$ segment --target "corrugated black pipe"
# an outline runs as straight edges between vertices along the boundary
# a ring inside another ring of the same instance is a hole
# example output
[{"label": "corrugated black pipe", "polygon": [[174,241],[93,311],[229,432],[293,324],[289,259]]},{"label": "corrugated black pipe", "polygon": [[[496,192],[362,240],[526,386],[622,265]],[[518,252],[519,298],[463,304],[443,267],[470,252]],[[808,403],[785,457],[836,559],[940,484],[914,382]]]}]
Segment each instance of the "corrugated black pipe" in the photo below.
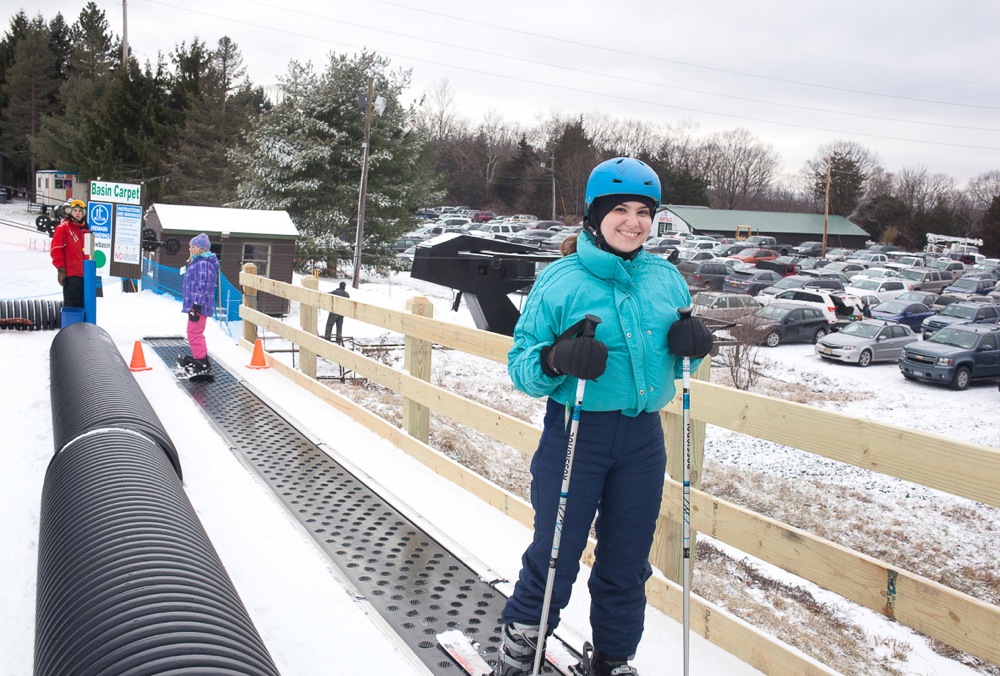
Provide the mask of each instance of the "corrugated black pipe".
[{"label": "corrugated black pipe", "polygon": [[0,300],[0,330],[19,330],[26,331],[59,329],[61,325],[61,319],[62,301],[34,299],[23,299],[19,300]]},{"label": "corrugated black pipe", "polygon": [[181,479],[182,472],[176,448],[108,333],[95,324],[80,322],[66,327],[54,337],[50,350],[50,377],[54,444],[56,453],[72,440],[91,430],[117,427],[138,431],[154,440],[167,455]]},{"label": "corrugated black pipe", "polygon": [[276,668],[191,505],[174,468],[158,443],[139,433],[120,429],[94,430],[63,448],[51,461],[45,477],[41,506],[36,615],[35,676],[143,676],[157,674],[278,674]]}]

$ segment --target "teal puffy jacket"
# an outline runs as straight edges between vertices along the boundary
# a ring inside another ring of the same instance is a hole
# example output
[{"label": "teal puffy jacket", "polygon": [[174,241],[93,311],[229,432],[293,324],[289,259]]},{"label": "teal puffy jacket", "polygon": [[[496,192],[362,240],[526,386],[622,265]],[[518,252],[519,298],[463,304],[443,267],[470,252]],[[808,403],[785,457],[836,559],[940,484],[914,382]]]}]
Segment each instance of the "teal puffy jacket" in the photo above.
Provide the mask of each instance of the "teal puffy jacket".
[{"label": "teal puffy jacket", "polygon": [[[674,379],[681,377],[681,358],[669,353],[666,334],[678,315],[677,309],[692,304],[686,282],[674,266],[658,256],[641,251],[629,262],[597,247],[592,236],[584,231],[578,239],[577,252],[550,264],[540,273],[529,295],[514,332],[514,344],[508,355],[508,371],[516,388],[534,397],[548,396],[568,406],[573,404],[577,381],[570,376],[548,376],[541,368],[540,351],[588,313],[602,318],[595,337],[607,345],[609,352],[606,372],[599,379],[587,383],[583,406],[588,411],[620,411],[626,415],[657,411],[668,403],[675,395]],[[701,361],[692,360],[692,373]]]}]

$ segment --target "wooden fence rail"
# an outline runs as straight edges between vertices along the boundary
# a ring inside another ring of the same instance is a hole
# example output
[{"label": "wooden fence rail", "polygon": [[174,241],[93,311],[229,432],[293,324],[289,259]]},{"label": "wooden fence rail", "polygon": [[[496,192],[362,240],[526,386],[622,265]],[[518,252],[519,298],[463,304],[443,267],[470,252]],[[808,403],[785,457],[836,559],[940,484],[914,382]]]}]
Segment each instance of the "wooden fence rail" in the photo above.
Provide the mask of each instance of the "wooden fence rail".
[{"label": "wooden fence rail", "polygon": [[[696,488],[692,490],[691,529],[703,533],[988,662],[1000,666],[1000,608],[943,585],[715,497]],[[700,480],[700,462],[705,424],[711,424],[995,506],[1000,506],[1000,450],[964,443],[694,380],[692,384],[693,476]],[[244,347],[251,350],[258,326],[298,345],[302,350],[340,364],[401,395],[410,404],[437,412],[521,451],[527,457],[536,450],[540,429],[428,383],[427,354],[418,359],[421,378],[385,365],[318,337],[314,326],[299,329],[243,305],[240,313],[244,323]],[[300,303],[306,315],[318,308],[404,335],[415,350],[432,343],[505,364],[511,338],[271,280],[244,272],[239,279],[246,292],[262,291]],[[428,447],[425,426],[409,422],[402,431],[317,382],[314,377],[269,358],[272,366],[429,466],[530,528],[533,516],[528,504]],[[766,673],[828,673],[826,666],[760,631],[708,601],[692,595],[692,630]],[[670,464],[651,561],[659,570],[648,583],[649,603],[674,619],[681,618],[680,559],[680,467],[677,461]],[[663,409],[668,447],[679,448],[681,407],[676,399]],[[583,559],[589,563],[593,555],[592,542]]]}]

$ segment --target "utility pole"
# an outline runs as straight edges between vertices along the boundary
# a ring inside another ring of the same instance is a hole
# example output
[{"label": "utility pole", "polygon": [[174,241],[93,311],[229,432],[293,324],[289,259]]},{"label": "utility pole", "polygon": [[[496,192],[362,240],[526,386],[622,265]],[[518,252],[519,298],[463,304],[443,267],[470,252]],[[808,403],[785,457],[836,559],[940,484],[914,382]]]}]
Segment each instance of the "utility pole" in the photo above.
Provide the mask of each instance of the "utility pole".
[{"label": "utility pole", "polygon": [[122,42],[122,71],[127,74],[128,56],[127,58],[128,50],[127,17],[127,0],[123,0],[123,19]]},{"label": "utility pole", "polygon": [[831,184],[831,157],[827,157],[827,173],[825,197],[825,203],[823,227],[823,235],[822,242],[821,257],[825,257],[827,251],[828,223],[830,198]]},{"label": "utility pole", "polygon": [[555,161],[554,154],[550,156],[552,175],[551,187],[552,197],[552,213],[551,220],[556,221],[556,184]]},{"label": "utility pole", "polygon": [[373,78],[370,77],[365,105],[362,168],[359,197],[355,251],[354,259],[353,288],[358,289],[360,282],[361,258],[363,242],[365,209],[368,173],[370,136],[372,109],[373,87]]}]

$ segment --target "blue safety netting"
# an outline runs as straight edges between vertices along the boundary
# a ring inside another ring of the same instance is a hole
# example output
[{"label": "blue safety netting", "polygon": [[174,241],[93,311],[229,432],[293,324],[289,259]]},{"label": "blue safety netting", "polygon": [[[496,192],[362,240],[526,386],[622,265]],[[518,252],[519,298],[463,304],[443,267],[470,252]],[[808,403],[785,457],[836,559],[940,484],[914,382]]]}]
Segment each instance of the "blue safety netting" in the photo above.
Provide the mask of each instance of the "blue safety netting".
[{"label": "blue safety netting", "polygon": [[[142,265],[142,289],[172,296],[178,300],[182,300],[182,276],[178,269],[156,263],[143,258]],[[215,310],[215,318],[226,324],[231,321],[239,321],[239,307],[242,302],[242,294],[220,271],[220,280],[216,287]]]}]

